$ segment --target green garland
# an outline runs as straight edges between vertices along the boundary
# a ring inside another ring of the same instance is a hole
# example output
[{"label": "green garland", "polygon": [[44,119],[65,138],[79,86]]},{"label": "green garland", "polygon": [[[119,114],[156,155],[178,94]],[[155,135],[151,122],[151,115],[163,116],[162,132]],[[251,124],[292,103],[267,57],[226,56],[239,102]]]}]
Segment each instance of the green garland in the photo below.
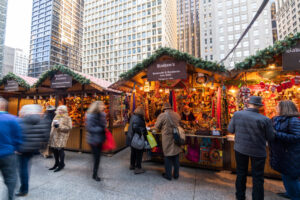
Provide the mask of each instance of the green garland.
[{"label": "green garland", "polygon": [[49,70],[43,73],[38,80],[32,87],[38,87],[48,78],[49,78],[51,79],[57,72],[61,72],[68,75],[72,76],[73,79],[77,81],[81,84],[83,85],[86,84],[90,84],[91,81],[83,76],[75,72],[64,66],[60,65],[55,65],[57,66],[54,66]]},{"label": "green garland", "polygon": [[21,87],[26,88],[24,89],[29,89],[30,87],[30,86],[25,80],[18,76],[10,72],[8,74],[3,77],[0,81],[0,85],[1,85],[5,84],[8,80],[12,80],[16,81],[19,85]]},{"label": "green garland", "polygon": [[271,81],[253,80],[246,80],[248,81],[240,80],[226,80],[225,82],[224,80],[224,85],[231,86],[240,86],[240,84],[243,85],[255,85],[260,84],[260,82],[268,83],[268,84],[272,83]]},{"label": "green garland", "polygon": [[295,46],[300,39],[300,32],[296,33],[298,34],[287,36],[284,40],[275,42],[275,44],[257,52],[256,55],[251,56],[247,57],[244,61],[236,64],[234,69],[237,70],[242,70],[249,69],[253,67],[264,68],[271,62],[274,61],[274,58],[280,55],[285,52],[289,49]]},{"label": "green garland", "polygon": [[205,70],[217,72],[226,72],[226,71],[225,67],[214,62],[206,61],[202,60],[201,58],[197,58],[187,53],[181,52],[177,50],[171,48],[167,48],[163,47],[164,48],[159,48],[155,53],[148,58],[142,61],[142,63],[138,63],[135,67],[128,71],[120,75],[120,79],[127,80],[131,78],[141,71],[145,69],[154,62],[160,57],[164,55],[167,55],[172,57],[176,59],[177,60],[181,60],[185,61],[190,64],[195,66],[196,68],[200,68]]}]

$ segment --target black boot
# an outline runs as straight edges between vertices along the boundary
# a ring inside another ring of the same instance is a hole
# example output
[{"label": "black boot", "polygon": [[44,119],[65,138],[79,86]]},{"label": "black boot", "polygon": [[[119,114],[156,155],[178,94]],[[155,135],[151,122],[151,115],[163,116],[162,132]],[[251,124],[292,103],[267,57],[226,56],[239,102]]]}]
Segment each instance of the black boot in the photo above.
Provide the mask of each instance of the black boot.
[{"label": "black boot", "polygon": [[55,163],[53,167],[51,168],[48,169],[50,170],[54,170],[58,167],[58,163]]},{"label": "black boot", "polygon": [[54,170],[54,172],[57,172],[62,170],[65,166],[65,164],[62,164],[60,163],[57,169]]},{"label": "black boot", "polygon": [[59,153],[57,149],[53,149],[53,153],[55,158],[55,163],[53,167],[48,170],[55,170],[59,165]]},{"label": "black boot", "polygon": [[61,170],[65,167],[64,160],[65,155],[64,150],[65,149],[60,149],[59,152],[59,156],[60,160],[59,158],[60,161],[58,167],[54,172],[57,172]]},{"label": "black boot", "polygon": [[94,180],[98,182],[102,180],[100,179],[102,178],[98,177],[98,175],[94,174],[93,177]]}]

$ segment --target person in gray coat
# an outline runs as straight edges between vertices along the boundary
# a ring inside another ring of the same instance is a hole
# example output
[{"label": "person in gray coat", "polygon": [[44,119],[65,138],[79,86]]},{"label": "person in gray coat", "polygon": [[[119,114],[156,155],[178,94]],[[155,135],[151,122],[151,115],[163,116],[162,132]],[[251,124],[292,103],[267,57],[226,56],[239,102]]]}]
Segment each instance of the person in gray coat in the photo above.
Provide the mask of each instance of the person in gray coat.
[{"label": "person in gray coat", "polygon": [[241,200],[245,200],[246,183],[247,177],[249,158],[251,159],[252,175],[253,179],[253,183],[252,200],[260,200],[264,199],[264,169],[266,157],[266,141],[272,141],[275,137],[275,132],[273,128],[271,120],[265,116],[259,113],[259,108],[263,106],[261,97],[255,96],[250,97],[249,105],[248,109],[241,111],[236,112],[230,122],[228,127],[228,131],[235,134],[235,142],[234,146],[236,163],[237,167],[236,172],[237,172],[236,185],[236,199]]}]

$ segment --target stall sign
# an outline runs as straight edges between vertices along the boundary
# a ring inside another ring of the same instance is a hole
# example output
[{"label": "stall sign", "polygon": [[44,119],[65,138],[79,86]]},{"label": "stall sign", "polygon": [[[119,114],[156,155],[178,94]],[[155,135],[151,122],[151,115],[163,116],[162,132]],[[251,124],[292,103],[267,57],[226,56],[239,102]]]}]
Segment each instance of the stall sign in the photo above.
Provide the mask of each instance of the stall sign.
[{"label": "stall sign", "polygon": [[298,42],[296,46],[286,51],[282,56],[283,70],[300,70],[300,42]]},{"label": "stall sign", "polygon": [[14,80],[8,80],[6,84],[5,85],[5,91],[9,91],[13,92],[14,91],[18,91],[19,89],[19,84]]},{"label": "stall sign", "polygon": [[51,84],[51,88],[67,88],[72,87],[72,77],[67,74],[56,74],[52,79]]},{"label": "stall sign", "polygon": [[154,63],[148,68],[147,77],[148,81],[161,81],[168,80],[185,79],[187,78],[186,63],[187,62],[182,61],[178,61],[174,60],[170,61],[158,61]]}]

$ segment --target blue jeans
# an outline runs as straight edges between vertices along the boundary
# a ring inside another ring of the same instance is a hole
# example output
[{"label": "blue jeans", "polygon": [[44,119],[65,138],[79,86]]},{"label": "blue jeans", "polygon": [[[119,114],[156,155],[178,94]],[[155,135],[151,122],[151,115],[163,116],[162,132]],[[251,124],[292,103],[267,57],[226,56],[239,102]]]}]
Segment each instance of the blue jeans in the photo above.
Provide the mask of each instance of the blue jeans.
[{"label": "blue jeans", "polygon": [[16,156],[14,154],[12,155],[7,156],[3,157],[0,157],[0,170],[2,173],[4,179],[4,183],[5,183],[8,189],[8,199],[11,200],[13,199],[14,195],[14,191],[16,184],[17,177],[16,170],[16,164],[17,164],[16,160]]},{"label": "blue jeans", "polygon": [[282,175],[282,179],[286,190],[286,194],[293,200],[300,200],[300,183],[299,178],[293,178],[289,176],[281,174]]},{"label": "blue jeans", "polygon": [[33,153],[21,153],[23,154],[19,155],[19,166],[20,184],[21,184],[19,192],[24,193],[28,193],[29,185],[29,168],[30,170],[29,164],[30,160],[33,156]]}]

